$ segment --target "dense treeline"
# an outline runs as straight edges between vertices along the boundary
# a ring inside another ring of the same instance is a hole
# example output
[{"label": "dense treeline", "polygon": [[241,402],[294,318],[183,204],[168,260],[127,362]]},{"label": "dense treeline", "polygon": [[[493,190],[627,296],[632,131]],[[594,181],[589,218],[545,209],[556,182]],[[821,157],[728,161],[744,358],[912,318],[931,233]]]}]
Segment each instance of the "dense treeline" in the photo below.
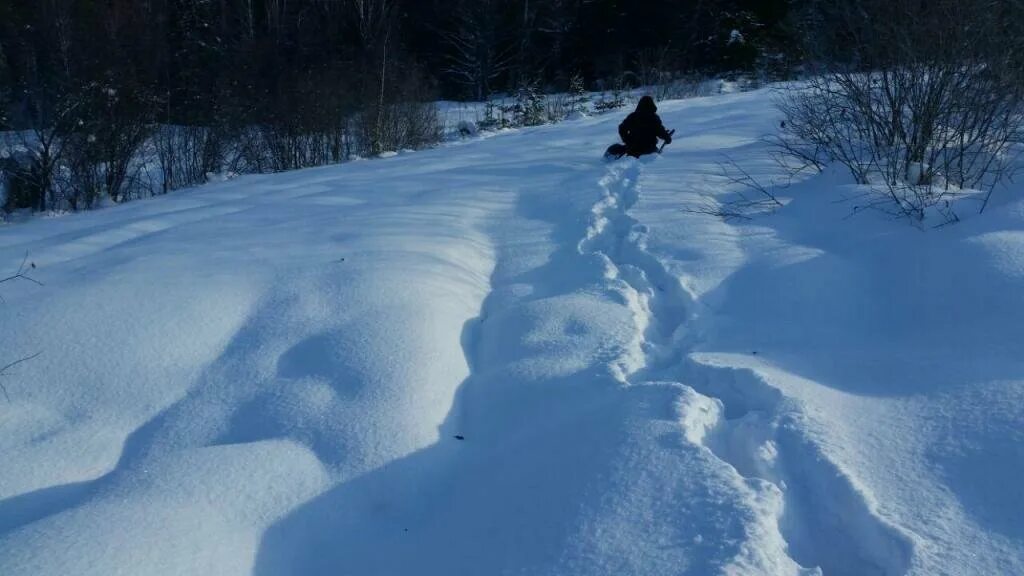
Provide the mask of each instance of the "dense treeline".
[{"label": "dense treeline", "polygon": [[791,63],[796,2],[786,0],[430,0],[408,2],[403,13],[422,25],[412,28],[408,38],[409,46],[428,60],[431,73],[441,80],[445,95],[481,98],[489,92],[508,90],[525,82],[538,81],[550,88],[565,89],[573,74],[580,74],[590,85],[624,80],[630,84],[650,82],[652,74],[687,71],[716,72],[770,67],[781,73]]},{"label": "dense treeline", "polygon": [[[580,109],[584,91],[663,85],[683,74],[745,73],[780,79],[799,69],[813,77],[809,87],[781,103],[787,117],[785,147],[811,165],[842,162],[864,183],[884,173],[892,201],[919,209],[948,197],[946,190],[989,184],[1006,172],[1006,156],[1021,138],[1020,104],[1024,97],[1024,7],[1016,0],[582,0],[6,0],[0,3],[0,180],[3,209],[82,209],[105,199],[119,201],[203,182],[212,174],[275,171],[339,162],[351,156],[429,145],[441,137],[434,99],[485,99],[498,94],[515,94],[515,103],[481,119],[490,125],[535,124],[559,117],[538,94],[547,91],[570,92],[564,110]],[[594,103],[595,109],[622,105],[616,96]]]},{"label": "dense treeline", "polygon": [[[482,97],[493,91],[507,91],[528,80],[563,89],[574,74],[581,74],[589,83],[618,80],[622,74],[641,76],[652,71],[715,71],[786,65],[790,0],[359,0],[10,0],[0,5],[0,70],[13,102],[8,114],[12,122],[27,120],[34,99],[44,98],[44,91],[67,89],[70,82],[115,81],[133,89],[149,89],[162,100],[164,115],[177,122],[203,122],[218,114],[241,113],[257,118],[272,116],[276,102],[300,91],[295,86],[310,82],[333,84],[355,102],[375,95],[383,73],[385,84],[415,71],[432,81],[442,97]],[[385,60],[394,67],[390,75],[384,68]]]},{"label": "dense treeline", "polygon": [[7,159],[8,207],[87,207],[105,196],[117,201],[154,189],[153,181],[142,182],[140,151],[152,152],[160,166],[159,191],[198,183],[210,172],[281,170],[338,161],[350,155],[428,144],[439,137],[433,110],[422,104],[436,97],[481,99],[526,85],[542,89],[565,89],[574,81],[592,88],[656,83],[672,72],[760,69],[781,72],[791,63],[788,0],[669,0],[638,2],[603,0],[11,0],[0,4],[0,129],[15,130],[30,158],[15,165]]},{"label": "dense treeline", "polygon": [[117,201],[205,181],[209,173],[283,170],[340,161],[348,156],[426,145],[440,137],[435,108],[425,104],[439,97],[480,99],[528,86],[533,91],[634,86],[661,82],[674,73],[757,69],[783,75],[794,60],[791,0],[330,0],[8,0],[0,4],[0,129],[17,136],[21,159],[3,159],[7,193],[6,208],[87,208],[105,197]]}]

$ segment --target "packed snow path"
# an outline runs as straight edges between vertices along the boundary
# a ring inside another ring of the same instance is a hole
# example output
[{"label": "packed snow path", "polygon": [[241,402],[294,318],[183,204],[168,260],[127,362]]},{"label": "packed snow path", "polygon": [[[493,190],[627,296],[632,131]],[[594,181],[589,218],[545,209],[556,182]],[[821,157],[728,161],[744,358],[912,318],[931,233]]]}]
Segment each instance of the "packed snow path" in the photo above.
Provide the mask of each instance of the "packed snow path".
[{"label": "packed snow path", "polygon": [[12,400],[0,407],[0,574],[300,574],[403,575],[794,574],[855,575],[1024,573],[1024,355],[1024,203],[1003,203],[989,215],[940,232],[923,233],[870,215],[846,221],[849,207],[831,202],[843,185],[827,174],[793,186],[780,213],[740,226],[678,210],[704,193],[723,199],[737,190],[717,165],[726,154],[766,183],[781,177],[758,139],[777,123],[766,91],[667,104],[662,115],[680,136],[662,157],[601,163],[617,116],[528,130],[395,158],[279,175],[250,177],[105,211],[0,228],[0,264],[14,270],[28,251],[45,286],[5,286],[0,349],[10,354],[45,352],[5,381]]}]

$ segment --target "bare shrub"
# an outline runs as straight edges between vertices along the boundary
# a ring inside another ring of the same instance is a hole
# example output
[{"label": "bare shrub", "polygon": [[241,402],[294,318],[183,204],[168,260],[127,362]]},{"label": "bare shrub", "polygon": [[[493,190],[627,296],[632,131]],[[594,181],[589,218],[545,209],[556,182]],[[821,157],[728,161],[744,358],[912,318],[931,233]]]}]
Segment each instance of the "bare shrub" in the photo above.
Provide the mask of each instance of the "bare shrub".
[{"label": "bare shrub", "polygon": [[55,206],[57,183],[69,136],[77,126],[80,102],[70,89],[41,90],[31,102],[28,128],[4,133],[4,147],[12,152],[11,162],[6,163],[5,170],[8,182],[8,196],[5,209],[31,208],[38,211],[45,211]]},{"label": "bare shrub", "polygon": [[196,185],[206,182],[207,174],[221,171],[225,161],[225,135],[221,129],[196,126],[163,125],[156,128],[154,132],[153,143],[161,175],[161,192],[166,193],[172,190]]},{"label": "bare shrub", "polygon": [[601,113],[611,112],[623,108],[626,104],[626,91],[624,86],[624,82],[620,77],[613,85],[610,91],[603,90],[599,98],[594,104],[594,112]]},{"label": "bare shrub", "polygon": [[151,106],[143,90],[110,81],[89,83],[80,93],[81,105],[78,110],[77,120],[64,138],[65,181],[61,183],[61,197],[73,209],[90,208],[99,198],[108,197],[117,203],[137,196],[144,187],[140,180],[140,154],[152,131]]},{"label": "bare shrub", "polygon": [[353,109],[346,86],[347,77],[341,70],[328,68],[289,75],[282,79],[274,96],[256,113],[236,123],[241,125],[231,133],[232,153],[228,160],[229,167],[235,172],[258,172],[290,170],[343,162],[350,151],[348,119]]},{"label": "bare shrub", "polygon": [[72,210],[87,209],[92,208],[103,197],[105,188],[105,170],[93,148],[90,135],[76,134],[69,137],[65,150],[65,161],[61,175],[59,188],[59,195],[69,206]]},{"label": "bare shrub", "polygon": [[706,76],[698,74],[688,73],[686,74],[664,74],[659,83],[651,87],[651,94],[657,101],[679,99],[685,99],[712,95],[717,93],[719,84]]},{"label": "bare shrub", "polygon": [[226,159],[225,164],[228,169],[240,173],[262,173],[270,171],[272,164],[267,144],[264,137],[265,133],[261,126],[253,125],[248,125],[230,129],[228,141],[229,145],[226,151]]},{"label": "bare shrub", "polygon": [[394,83],[388,91],[381,89],[381,96],[370,101],[354,119],[360,154],[373,155],[388,151],[422,148],[437,143],[442,138],[442,128],[437,108],[433,100],[433,94],[425,80],[415,71],[406,70],[397,74]]},{"label": "bare shrub", "polygon": [[816,45],[820,75],[783,93],[778,102],[785,117],[780,148],[807,167],[837,162],[847,167],[858,183],[872,186],[881,193],[872,205],[919,222],[929,207],[944,204],[964,189],[990,188],[1006,176],[1010,147],[1021,128],[1024,87],[1021,83],[1020,64],[1005,56],[1014,39],[1007,37],[1002,21],[1011,5],[999,0],[986,1],[984,6],[952,0],[937,0],[924,4],[909,0],[869,0],[856,6],[843,3],[830,4],[821,15],[823,33],[839,35],[840,42]]},{"label": "bare shrub", "polygon": [[431,102],[400,102],[387,104],[382,107],[372,107],[357,121],[360,137],[360,146],[363,153],[372,154],[388,151],[422,148],[437,143],[441,137],[441,129],[436,107]]},{"label": "bare shrub", "polygon": [[553,123],[559,122],[566,119],[574,110],[574,106],[569,95],[563,94],[552,94],[543,99],[544,105],[544,115],[546,122]]},{"label": "bare shrub", "polygon": [[[42,188],[44,182],[52,181],[52,178],[39,177],[39,155],[29,152],[22,148],[7,151],[8,156],[0,160],[0,177],[3,183],[2,211],[7,213],[24,209],[31,209],[38,210],[41,202],[45,205],[46,201],[46,189]],[[9,137],[7,142],[14,142],[17,138]]]},{"label": "bare shrub", "polygon": [[775,193],[777,186],[774,182],[766,186],[733,160],[729,159],[719,164],[722,176],[736,188],[734,198],[724,201],[709,197],[703,198],[701,202],[684,206],[683,211],[688,213],[715,216],[726,221],[751,220],[754,215],[770,213],[784,206]]},{"label": "bare shrub", "polygon": [[345,157],[346,143],[344,125],[333,127],[326,126],[318,127],[306,126],[301,122],[290,118],[284,121],[259,127],[259,139],[253,143],[259,143],[269,162],[269,168],[273,171],[283,171],[342,162]]},{"label": "bare shrub", "polygon": [[635,76],[640,86],[649,89],[653,87],[667,83],[671,76],[670,71],[671,63],[674,59],[670,44],[659,48],[649,48],[638,51],[634,56]]}]

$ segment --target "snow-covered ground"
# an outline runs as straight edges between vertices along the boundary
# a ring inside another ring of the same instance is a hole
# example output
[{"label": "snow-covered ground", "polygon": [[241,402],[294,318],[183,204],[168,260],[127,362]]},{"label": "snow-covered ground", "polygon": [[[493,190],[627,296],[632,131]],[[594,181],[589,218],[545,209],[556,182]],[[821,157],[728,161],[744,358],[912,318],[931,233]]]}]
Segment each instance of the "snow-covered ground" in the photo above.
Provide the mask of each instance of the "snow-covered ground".
[{"label": "snow-covered ground", "polygon": [[834,202],[848,185],[834,175],[819,175],[782,191],[786,206],[774,214],[736,225],[679,210],[706,194],[725,199],[738,189],[719,169],[726,154],[763,182],[782,179],[760,138],[779,122],[766,91],[666,103],[662,118],[679,132],[662,157],[601,162],[621,114],[502,134],[420,153],[285,174],[247,177],[101,211],[0,227],[0,270],[15,270],[27,251],[43,287],[23,282],[2,285],[0,353],[5,360],[42,352],[3,380],[11,401],[0,401],[0,574],[594,575],[621,574],[987,575],[1024,573],[1024,201],[1004,192],[984,216],[927,232]]}]

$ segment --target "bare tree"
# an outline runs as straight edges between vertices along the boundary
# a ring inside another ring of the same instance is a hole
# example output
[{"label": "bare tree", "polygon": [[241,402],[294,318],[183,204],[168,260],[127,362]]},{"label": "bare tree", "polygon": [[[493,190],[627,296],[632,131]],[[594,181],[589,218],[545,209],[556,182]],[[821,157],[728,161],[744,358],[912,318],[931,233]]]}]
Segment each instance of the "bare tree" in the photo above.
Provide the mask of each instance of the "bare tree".
[{"label": "bare tree", "polygon": [[349,11],[355,24],[355,28],[360,40],[361,46],[366,50],[374,51],[381,46],[384,38],[389,32],[396,6],[396,0],[345,0],[349,7]]},{"label": "bare tree", "polygon": [[503,0],[470,0],[454,10],[451,22],[441,36],[447,50],[447,57],[444,72],[454,81],[468,88],[476,100],[481,101],[488,97],[496,81],[510,71],[516,56],[515,47],[503,26],[502,10]]}]

